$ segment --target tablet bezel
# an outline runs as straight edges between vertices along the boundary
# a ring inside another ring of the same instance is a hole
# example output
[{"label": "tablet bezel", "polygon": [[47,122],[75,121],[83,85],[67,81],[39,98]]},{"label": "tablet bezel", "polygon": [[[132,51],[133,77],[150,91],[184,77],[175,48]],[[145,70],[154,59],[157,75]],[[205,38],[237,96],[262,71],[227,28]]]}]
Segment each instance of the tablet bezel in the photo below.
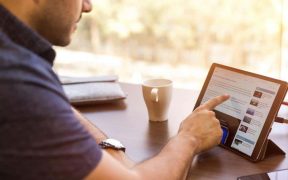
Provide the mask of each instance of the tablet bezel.
[{"label": "tablet bezel", "polygon": [[[226,145],[221,144],[221,146],[234,152],[252,161],[257,161],[261,160],[261,151],[266,140],[267,140],[271,127],[283,101],[287,92],[288,85],[287,82],[272,78],[257,74],[239,69],[234,68],[227,66],[215,63],[213,63],[209,71],[203,86],[197,100],[195,105],[194,110],[199,106],[207,89],[207,87],[210,81],[216,67],[242,74],[268,81],[276,83],[280,85],[278,92],[272,105],[272,107],[269,112],[267,118],[260,134],[257,142],[251,156],[245,154],[238,150],[233,148]],[[220,113],[220,112],[215,111],[216,115]]]}]

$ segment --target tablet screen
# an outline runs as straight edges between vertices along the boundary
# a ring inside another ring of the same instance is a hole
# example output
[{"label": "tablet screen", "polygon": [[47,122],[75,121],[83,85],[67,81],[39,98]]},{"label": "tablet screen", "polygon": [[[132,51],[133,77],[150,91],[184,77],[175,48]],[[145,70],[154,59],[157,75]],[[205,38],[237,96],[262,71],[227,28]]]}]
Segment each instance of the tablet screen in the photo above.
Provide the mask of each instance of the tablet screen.
[{"label": "tablet screen", "polygon": [[[226,94],[230,94],[230,99],[215,108],[216,116],[220,121],[223,130],[225,130],[226,137],[222,139],[221,143],[225,146],[236,150],[250,157],[251,157],[257,145],[259,138],[263,139],[262,145],[269,132],[273,119],[276,114],[284,97],[287,89],[287,87],[283,91],[283,86],[287,86],[284,82],[247,72],[217,64],[213,64],[212,68],[211,68],[197,102],[195,108],[201,104],[216,96]],[[261,134],[264,128],[266,133]],[[261,147],[256,148],[260,151]],[[270,119],[267,125],[267,119]],[[280,96],[281,99],[276,101]],[[276,109],[274,106],[277,104]]]}]

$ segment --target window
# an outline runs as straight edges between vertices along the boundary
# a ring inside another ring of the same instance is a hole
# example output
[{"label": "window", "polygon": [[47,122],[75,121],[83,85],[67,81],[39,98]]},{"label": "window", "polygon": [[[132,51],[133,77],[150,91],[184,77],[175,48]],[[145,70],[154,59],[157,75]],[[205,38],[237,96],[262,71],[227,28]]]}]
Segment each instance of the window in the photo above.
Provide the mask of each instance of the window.
[{"label": "window", "polygon": [[155,77],[164,77],[172,79],[176,87],[200,89],[212,62],[216,62],[277,78],[288,80],[288,12],[284,5],[288,0],[244,0],[240,1],[220,0],[162,0],[158,1],[150,0],[141,1],[129,0],[92,0],[94,8],[93,12],[84,16],[71,45],[67,48],[57,48],[58,54],[55,69],[60,75],[85,76],[109,74],[119,74],[120,81],[138,83],[145,79]]}]

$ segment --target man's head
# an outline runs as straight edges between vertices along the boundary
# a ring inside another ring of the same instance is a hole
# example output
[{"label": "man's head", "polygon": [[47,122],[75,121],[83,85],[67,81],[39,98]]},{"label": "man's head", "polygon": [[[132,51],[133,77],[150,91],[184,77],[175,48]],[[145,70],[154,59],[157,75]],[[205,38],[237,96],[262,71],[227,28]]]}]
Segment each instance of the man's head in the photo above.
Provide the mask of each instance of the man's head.
[{"label": "man's head", "polygon": [[81,17],[82,13],[89,12],[92,10],[92,6],[90,0],[24,0],[0,0],[0,3],[4,5],[8,9],[17,17],[21,20],[31,28],[42,36],[54,45],[65,46],[69,44],[71,40],[72,33],[76,30],[77,24]]}]

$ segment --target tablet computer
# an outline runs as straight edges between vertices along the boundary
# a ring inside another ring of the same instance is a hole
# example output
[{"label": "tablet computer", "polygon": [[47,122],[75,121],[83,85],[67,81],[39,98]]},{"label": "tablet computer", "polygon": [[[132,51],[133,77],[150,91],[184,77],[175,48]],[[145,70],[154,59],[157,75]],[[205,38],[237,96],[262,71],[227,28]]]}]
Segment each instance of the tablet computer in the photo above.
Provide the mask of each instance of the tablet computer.
[{"label": "tablet computer", "polygon": [[221,142],[221,146],[230,150],[253,161],[257,161],[261,159],[261,151],[268,137],[272,125],[286,94],[288,85],[286,82],[268,77],[230,67],[214,63],[210,69],[199,96],[194,109],[208,100],[219,95],[229,94],[231,98],[214,109],[216,116],[220,121],[223,132],[223,136]]}]

